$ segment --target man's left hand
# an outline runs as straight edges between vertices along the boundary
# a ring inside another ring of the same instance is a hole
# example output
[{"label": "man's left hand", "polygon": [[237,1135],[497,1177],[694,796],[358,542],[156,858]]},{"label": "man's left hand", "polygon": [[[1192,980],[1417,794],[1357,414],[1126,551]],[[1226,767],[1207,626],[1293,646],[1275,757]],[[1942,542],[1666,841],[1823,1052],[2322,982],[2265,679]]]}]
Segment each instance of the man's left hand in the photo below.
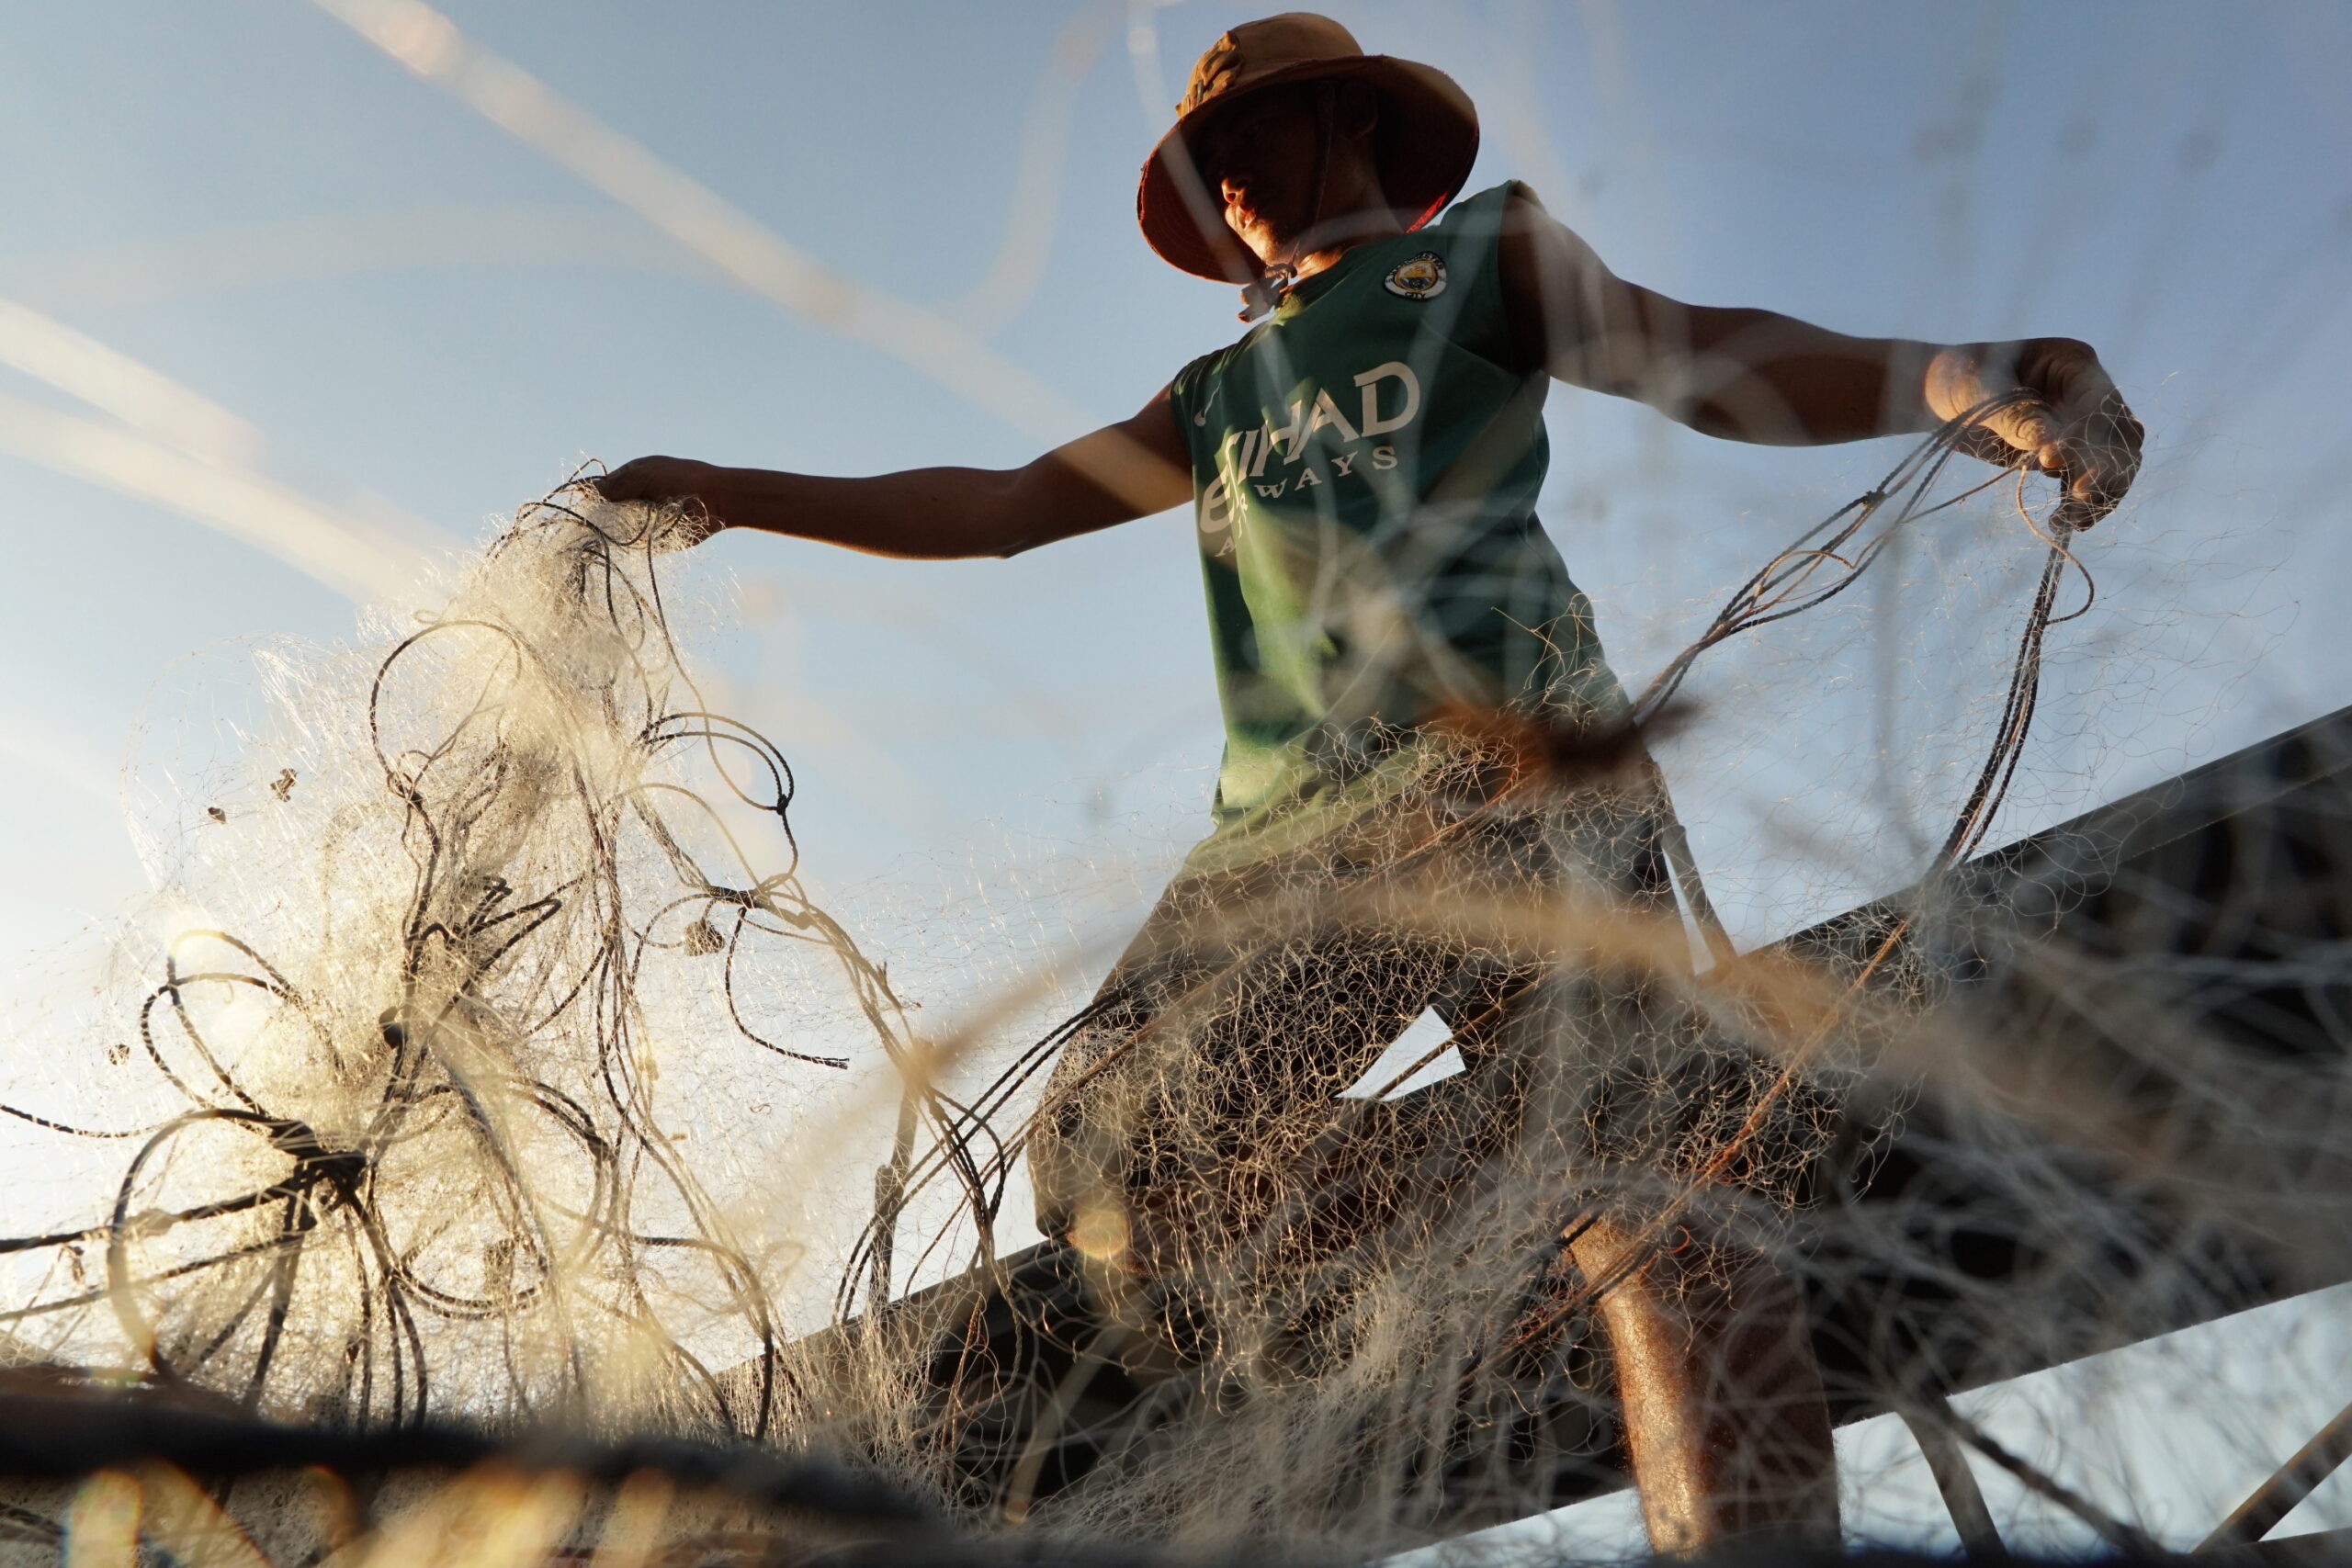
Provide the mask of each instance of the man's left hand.
[{"label": "man's left hand", "polygon": [[1963,443],[1963,449],[1996,464],[2031,467],[2060,477],[2065,493],[2064,521],[2086,528],[2111,512],[2128,491],[2139,469],[2145,434],[2088,344],[2065,338],[2041,338],[2009,344],[1962,345],[1943,350],[1930,362],[1924,388],[1928,408],[1939,419],[1953,419],[1996,397],[2021,390],[2030,397],[1989,414]]}]

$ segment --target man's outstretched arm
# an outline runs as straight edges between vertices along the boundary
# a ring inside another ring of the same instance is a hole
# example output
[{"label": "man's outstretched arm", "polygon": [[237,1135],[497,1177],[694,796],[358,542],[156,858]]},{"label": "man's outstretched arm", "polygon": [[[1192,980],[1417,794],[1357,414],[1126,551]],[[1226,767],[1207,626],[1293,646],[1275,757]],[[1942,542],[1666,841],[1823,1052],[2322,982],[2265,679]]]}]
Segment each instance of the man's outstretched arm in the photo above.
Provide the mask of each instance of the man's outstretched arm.
[{"label": "man's outstretched arm", "polygon": [[722,467],[675,457],[646,457],[626,463],[595,482],[614,501],[691,502],[718,526],[754,528],[900,558],[942,559],[1000,557],[1167,510],[1191,498],[1187,455],[1164,389],[1132,418],[1070,442],[1017,469],[923,468],[865,478],[835,478]]},{"label": "man's outstretched arm", "polygon": [[1506,303],[1525,362],[1577,385],[1640,400],[1705,434],[1758,443],[1811,445],[1924,432],[2004,393],[2023,389],[2031,400],[1987,418],[1989,435],[1971,445],[1975,455],[1999,463],[2025,457],[2045,471],[2063,475],[2086,522],[2112,509],[2136,475],[2143,433],[2089,345],[2068,338],[1951,345],[1909,340],[1852,337],[1769,310],[1689,305],[1618,277],[1574,234],[1524,193],[1513,197],[1498,261]]}]

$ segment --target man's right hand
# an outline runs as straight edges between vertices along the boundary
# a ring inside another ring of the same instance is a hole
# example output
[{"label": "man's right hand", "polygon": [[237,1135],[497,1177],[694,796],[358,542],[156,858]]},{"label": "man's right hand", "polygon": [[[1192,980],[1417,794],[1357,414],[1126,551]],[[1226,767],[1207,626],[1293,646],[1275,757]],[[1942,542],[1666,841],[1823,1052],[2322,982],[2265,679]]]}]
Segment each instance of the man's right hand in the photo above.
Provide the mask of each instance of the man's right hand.
[{"label": "man's right hand", "polygon": [[2030,395],[2021,406],[1998,409],[1963,435],[1960,448],[1996,465],[2035,468],[2061,479],[2066,522],[2086,528],[2113,511],[2131,487],[2141,466],[2145,434],[2090,345],[2073,339],[2041,338],[2002,344],[1954,345],[1939,352],[1928,366],[1924,388],[1925,404],[1937,418],[1951,420],[2004,395],[2019,392]]},{"label": "man's right hand", "polygon": [[680,505],[685,516],[684,527],[669,540],[673,546],[689,546],[700,543],[728,525],[712,502],[713,479],[720,471],[715,466],[693,460],[650,455],[628,462],[588,483],[608,501]]},{"label": "man's right hand", "polygon": [[706,495],[718,470],[714,466],[694,460],[661,456],[649,456],[633,459],[589,482],[607,500],[617,502],[644,502],[657,503],[678,502],[706,502]]}]

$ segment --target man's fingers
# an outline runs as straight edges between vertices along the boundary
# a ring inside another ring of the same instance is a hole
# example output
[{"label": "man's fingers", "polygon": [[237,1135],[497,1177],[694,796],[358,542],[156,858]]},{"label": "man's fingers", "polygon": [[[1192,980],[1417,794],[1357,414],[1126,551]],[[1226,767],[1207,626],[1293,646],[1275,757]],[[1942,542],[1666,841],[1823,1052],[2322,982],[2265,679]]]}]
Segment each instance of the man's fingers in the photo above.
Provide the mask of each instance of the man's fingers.
[{"label": "man's fingers", "polygon": [[2081,459],[2073,467],[2069,491],[2101,515],[2112,510],[2131,488],[2140,469],[2145,429],[2110,385],[2082,425],[2075,445]]},{"label": "man's fingers", "polygon": [[1929,366],[1925,392],[1930,408],[1948,416],[1997,396],[2004,400],[1954,439],[1957,448],[1990,462],[2053,474],[2061,479],[2061,522],[2084,527],[2115,509],[2137,478],[2145,433],[2089,345],[2071,339],[2035,339],[2010,345],[1979,345],[1943,350]]},{"label": "man's fingers", "polygon": [[695,493],[695,476],[687,470],[692,467],[679,459],[655,457],[635,458],[590,481],[607,501],[663,502],[692,498]]},{"label": "man's fingers", "polygon": [[626,464],[592,481],[599,491],[609,501],[657,501],[667,498],[656,492],[661,489],[660,476],[639,460]]},{"label": "man's fingers", "polygon": [[1997,467],[2013,467],[2017,457],[2016,449],[1997,434],[1981,425],[1971,425],[1960,431],[1954,440],[1955,448],[1964,454]]},{"label": "man's fingers", "polygon": [[2069,510],[2069,521],[2077,526],[2086,526],[2111,513],[2129,491],[2141,464],[2137,445],[2119,438],[2120,433],[2095,429],[2061,445],[2061,464],[2058,469],[2064,477],[2064,492]]},{"label": "man's fingers", "polygon": [[2053,520],[2076,528],[2090,527],[2113,511],[2120,495],[2111,494],[2094,474],[2085,470],[2071,476],[2065,482],[2059,509]]},{"label": "man's fingers", "polygon": [[2131,487],[2139,468],[2143,429],[2118,400],[2089,418],[2064,425],[2048,406],[1997,412],[1958,435],[1955,444],[1962,452],[1999,466],[2024,467],[2060,478],[2064,520],[2071,526],[2086,527],[2112,512]]},{"label": "man's fingers", "polygon": [[2030,405],[2020,409],[1999,411],[1988,418],[1985,423],[2017,450],[2040,457],[2055,446],[2060,438],[2059,422],[2041,405]]},{"label": "man's fingers", "polygon": [[1962,450],[1998,466],[2014,467],[2027,461],[2047,471],[2056,471],[2060,466],[2060,433],[2057,422],[2040,407],[1996,410],[1962,432],[1957,443]]},{"label": "man's fingers", "polygon": [[635,464],[625,464],[602,475],[590,477],[588,484],[607,501],[619,502],[639,499],[634,492],[633,482],[637,477],[631,471]]},{"label": "man's fingers", "polygon": [[685,547],[700,542],[726,526],[725,520],[713,512],[702,494],[712,472],[708,466],[689,460],[662,457],[636,458],[586,482],[606,500],[617,502],[639,502],[676,510],[664,525],[660,543],[665,548]]}]

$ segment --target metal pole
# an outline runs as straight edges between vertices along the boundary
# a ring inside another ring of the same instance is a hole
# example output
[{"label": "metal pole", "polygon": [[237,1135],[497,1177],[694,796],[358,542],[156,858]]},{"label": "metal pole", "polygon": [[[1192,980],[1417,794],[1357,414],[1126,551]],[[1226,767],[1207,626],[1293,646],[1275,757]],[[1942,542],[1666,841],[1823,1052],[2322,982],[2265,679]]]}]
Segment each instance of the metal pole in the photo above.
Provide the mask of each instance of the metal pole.
[{"label": "metal pole", "polygon": [[1980,1486],[1949,1423],[1941,1416],[1950,1410],[1946,1404],[1943,1412],[1925,1416],[1905,1407],[1900,1413],[1920,1450],[1969,1558],[1997,1558],[2006,1555],[2006,1549]]},{"label": "metal pole", "polygon": [[2259,1541],[2352,1454],[2352,1405],[2346,1406],[2276,1472],[2267,1479],[2194,1550],[2199,1552]]},{"label": "metal pole", "polygon": [[870,1258],[868,1298],[870,1314],[877,1314],[890,1303],[895,1237],[910,1168],[917,1117],[917,1089],[910,1077],[902,1089],[891,1159],[875,1172],[875,1235]]}]

